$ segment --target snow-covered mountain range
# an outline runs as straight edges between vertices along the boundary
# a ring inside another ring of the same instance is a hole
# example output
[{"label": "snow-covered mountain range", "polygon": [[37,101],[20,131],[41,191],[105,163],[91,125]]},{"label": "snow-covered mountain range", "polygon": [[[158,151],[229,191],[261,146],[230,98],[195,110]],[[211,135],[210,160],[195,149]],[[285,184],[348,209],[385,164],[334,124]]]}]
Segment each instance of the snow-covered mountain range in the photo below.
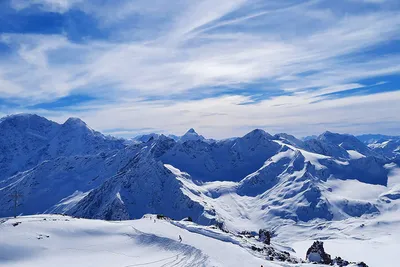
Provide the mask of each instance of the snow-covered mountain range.
[{"label": "snow-covered mountain range", "polygon": [[272,218],[282,221],[341,220],[348,218],[378,214],[397,207],[400,200],[400,189],[398,160],[400,137],[374,136],[356,136],[326,132],[315,138],[300,139],[285,133],[273,135],[257,128],[242,137],[219,140],[206,139],[191,129],[181,137],[153,134],[136,138],[132,141],[106,136],[93,130],[80,119],[70,118],[63,124],[58,124],[37,115],[21,114],[4,117],[0,122],[0,217],[12,215],[14,210],[13,193],[18,192],[21,196],[18,200],[18,213],[26,214],[49,213],[63,213],[88,218],[113,219],[125,219],[138,218],[147,213],[164,214],[175,219],[180,219],[190,216],[194,221],[205,225],[219,222],[226,228],[239,231],[257,229],[269,224]]},{"label": "snow-covered mountain range", "polygon": [[36,115],[26,114],[19,114],[5,117],[0,120],[0,180],[7,178],[19,172],[28,170],[36,166],[45,160],[53,159],[64,156],[87,155],[91,155],[106,151],[115,150],[124,148],[124,140],[106,136],[90,128],[81,120],[77,118],[71,118],[61,125]]}]

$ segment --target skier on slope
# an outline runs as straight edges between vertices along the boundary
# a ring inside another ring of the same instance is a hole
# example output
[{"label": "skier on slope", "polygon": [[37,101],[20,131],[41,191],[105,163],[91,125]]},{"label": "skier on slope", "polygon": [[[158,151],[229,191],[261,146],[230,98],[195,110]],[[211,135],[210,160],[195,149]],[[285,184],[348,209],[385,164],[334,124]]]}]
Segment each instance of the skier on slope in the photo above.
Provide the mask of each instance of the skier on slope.
[{"label": "skier on slope", "polygon": [[182,238],[179,234],[179,242],[182,242]]}]

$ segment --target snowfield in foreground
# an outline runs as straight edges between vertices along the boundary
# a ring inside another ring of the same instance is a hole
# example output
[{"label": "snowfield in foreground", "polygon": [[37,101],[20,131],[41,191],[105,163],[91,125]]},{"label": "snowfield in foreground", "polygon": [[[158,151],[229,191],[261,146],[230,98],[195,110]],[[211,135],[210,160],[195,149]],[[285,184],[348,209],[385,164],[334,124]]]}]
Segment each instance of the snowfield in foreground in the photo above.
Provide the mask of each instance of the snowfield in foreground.
[{"label": "snowfield in foreground", "polygon": [[[158,220],[152,217],[136,220],[112,222],[108,221],[80,219],[57,215],[38,215],[34,216],[26,216],[15,219],[0,219],[0,266],[15,267],[24,266],[57,267],[68,266],[94,267],[163,266],[259,266],[325,266],[306,263],[293,264],[266,260],[260,255],[248,249],[249,245],[261,244],[254,238],[244,238],[209,227],[201,226],[190,222]],[[313,237],[325,239],[325,250],[333,256],[339,255],[349,260],[363,260],[371,267],[398,267],[397,253],[400,248],[400,215],[391,214],[380,218],[372,218],[369,225],[359,227],[359,222],[353,219],[343,223],[336,222],[329,225],[301,225],[281,227],[271,245],[276,249],[291,251],[291,255],[303,258],[307,249],[312,243]],[[337,235],[339,229],[342,236]],[[183,239],[180,243],[179,236]],[[291,250],[290,246],[297,250]]]},{"label": "snowfield in foreground", "polygon": [[[223,242],[179,228],[164,220],[145,219],[119,222],[109,222],[98,220],[77,219],[61,216],[44,216],[29,216],[16,219],[11,219],[1,225],[0,254],[0,266],[47,266],[51,267],[58,266],[93,266],[98,267],[103,266],[107,267],[114,266],[126,267],[131,266],[243,266],[248,264],[252,266],[259,266],[265,262],[255,257],[241,247],[228,242]],[[13,227],[12,222],[21,221],[20,225]],[[178,242],[179,235],[183,236],[183,242]]]}]

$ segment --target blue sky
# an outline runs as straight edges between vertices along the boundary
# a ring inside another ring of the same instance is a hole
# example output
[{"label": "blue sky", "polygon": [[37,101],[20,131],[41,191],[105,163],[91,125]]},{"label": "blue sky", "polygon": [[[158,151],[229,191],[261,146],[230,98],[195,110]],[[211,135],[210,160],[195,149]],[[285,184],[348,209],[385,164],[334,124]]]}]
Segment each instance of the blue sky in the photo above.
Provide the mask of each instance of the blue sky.
[{"label": "blue sky", "polygon": [[286,132],[301,136],[320,133],[326,130],[353,134],[376,133],[400,135],[400,2],[396,0],[314,0],[310,1],[250,0],[201,0],[197,1],[143,0],[6,0],[0,2],[0,111],[3,115],[22,112],[36,113],[60,122],[71,116],[81,117],[94,128],[115,135],[130,136],[150,131],[180,134],[192,127],[205,136],[219,138],[241,135],[255,127],[262,128],[271,133]]}]

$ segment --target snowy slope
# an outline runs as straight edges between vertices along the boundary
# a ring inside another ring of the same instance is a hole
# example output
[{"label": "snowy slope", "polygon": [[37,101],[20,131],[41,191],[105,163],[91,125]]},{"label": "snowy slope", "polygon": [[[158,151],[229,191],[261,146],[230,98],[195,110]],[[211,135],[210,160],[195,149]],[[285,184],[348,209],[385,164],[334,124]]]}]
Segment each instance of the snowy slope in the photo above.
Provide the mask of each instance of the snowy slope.
[{"label": "snowy slope", "polygon": [[137,155],[117,174],[92,191],[85,197],[71,210],[67,212],[79,217],[109,219],[110,220],[136,218],[141,217],[147,213],[158,213],[165,214],[173,218],[182,219],[186,217],[198,218],[197,220],[201,221],[203,216],[204,207],[184,194],[181,189],[182,184],[169,169],[166,168],[162,163],[155,160],[150,153],[149,148],[143,148],[143,150]]},{"label": "snowy slope", "polygon": [[33,167],[38,163],[37,156],[39,150],[46,146],[46,145],[56,134],[59,129],[59,125],[56,123],[35,115],[23,114],[4,117],[0,121],[0,180],[8,177],[16,173]]},{"label": "snowy slope", "polygon": [[139,151],[142,145],[133,145],[116,152],[103,152],[96,155],[61,157],[51,160],[44,161],[35,167],[27,171],[18,173],[18,174],[0,182],[0,216],[12,215],[14,203],[11,200],[10,195],[17,191],[22,196],[19,200],[19,206],[18,211],[27,214],[32,214],[48,212],[65,212],[75,204],[79,198],[84,196],[87,192],[101,185],[105,180],[114,175],[123,167],[128,163],[130,158],[135,156]]},{"label": "snowy slope", "polygon": [[375,142],[368,145],[369,147],[370,148],[376,152],[389,158],[396,159],[400,158],[400,138],[395,138],[397,139],[391,139],[380,142]]},{"label": "snowy slope", "polygon": [[[286,148],[266,162],[264,166],[238,183],[226,182],[212,182],[201,185],[186,185],[192,187],[194,191],[201,192],[201,197],[216,210],[217,217],[227,225],[229,229],[234,229],[238,231],[251,230],[243,228],[252,224],[252,230],[259,228],[278,218],[293,221],[308,221],[319,218],[329,220],[339,220],[354,216],[358,217],[364,214],[379,213],[377,205],[380,194],[388,187],[379,185],[372,185],[353,180],[344,180],[333,178],[328,169],[322,164],[316,166],[311,162],[318,163],[317,157],[329,163],[332,159],[297,150]],[[374,188],[380,188],[368,199],[354,195],[343,194],[331,186],[332,184],[345,183],[349,181],[356,187],[365,186],[369,193],[373,192]],[[349,168],[347,164],[343,166]]]},{"label": "snowy slope", "polygon": [[[212,266],[219,267],[230,266],[234,267],[249,266],[264,266],[271,267],[276,266],[319,267],[324,265],[304,263],[291,264],[287,262],[274,261],[266,260],[266,255],[249,249],[250,246],[261,246],[257,239],[234,235],[207,227],[203,227],[187,222],[178,222],[159,220],[154,221],[153,216],[149,216],[139,220],[111,222],[96,220],[75,219],[67,216],[46,215],[21,217],[17,219],[10,219],[0,224],[0,248],[0,266],[14,267],[19,266],[29,267],[34,266],[48,267],[59,266],[91,266],[95,267],[110,266],[122,267],[135,266],[186,266]],[[274,242],[269,247],[277,251],[289,251],[293,254],[297,253],[283,243]],[[332,243],[329,252],[334,254],[341,248],[334,243],[339,241],[326,242],[327,246]],[[355,239],[348,238],[354,241],[353,246],[358,246],[362,242]],[[390,240],[387,245],[394,248],[394,241]],[[379,259],[380,264],[391,259]],[[358,256],[350,254],[349,261]],[[385,264],[379,266],[392,267],[396,265]],[[179,242],[178,236],[182,236],[182,242]],[[312,229],[309,233],[316,233]],[[296,244],[296,248],[303,244]],[[16,222],[20,223],[13,227]],[[350,267],[356,266],[351,263]],[[385,228],[379,231],[384,232]],[[351,250],[356,251],[356,247]],[[378,265],[369,265],[374,267]]]},{"label": "snowy slope", "polygon": [[[208,224],[214,221],[223,222],[229,230],[244,231],[248,225],[252,225],[252,230],[256,230],[274,219],[280,218],[284,220],[297,221],[309,221],[315,219],[338,220],[370,214],[377,213],[385,209],[387,205],[378,206],[382,194],[390,188],[385,185],[378,185],[387,183],[387,169],[383,170],[382,181],[376,185],[358,181],[334,178],[330,171],[325,165],[330,166],[338,177],[347,173],[352,169],[352,162],[338,162],[334,159],[284,145],[280,153],[268,160],[263,167],[246,177],[241,182],[210,182],[202,184],[195,183],[189,174],[178,169],[171,165],[163,166],[147,156],[135,159],[125,171],[109,180],[101,187],[82,200],[76,207],[77,213],[72,213],[83,217],[108,218],[135,218],[140,217],[147,212],[164,213],[176,219],[190,216],[198,222]],[[363,188],[371,195],[368,199],[360,195],[344,193],[335,186],[340,184]],[[194,211],[188,208],[187,204],[176,204],[183,197],[182,193],[186,196],[185,199],[199,207]],[[164,203],[161,199],[169,199],[168,203]],[[359,168],[357,160],[355,169]],[[203,210],[208,211],[204,217]],[[368,175],[361,178],[367,179]],[[110,215],[109,211],[115,212]]]},{"label": "snowy slope", "polygon": [[384,159],[386,157],[370,149],[366,144],[361,141],[356,137],[352,135],[345,134],[334,133],[327,131],[322,134],[316,138],[311,138],[304,141],[304,149],[321,154],[338,158],[352,159],[371,156]]},{"label": "snowy slope", "polygon": [[377,134],[368,134],[364,135],[357,136],[357,138],[366,144],[369,148],[375,152],[396,162],[399,164],[400,162],[400,136],[389,136]]},{"label": "snowy slope", "polygon": [[366,144],[371,144],[373,143],[386,141],[392,139],[399,139],[400,137],[400,136],[391,136],[379,134],[365,134],[361,135],[357,135],[356,137],[361,141]]}]

